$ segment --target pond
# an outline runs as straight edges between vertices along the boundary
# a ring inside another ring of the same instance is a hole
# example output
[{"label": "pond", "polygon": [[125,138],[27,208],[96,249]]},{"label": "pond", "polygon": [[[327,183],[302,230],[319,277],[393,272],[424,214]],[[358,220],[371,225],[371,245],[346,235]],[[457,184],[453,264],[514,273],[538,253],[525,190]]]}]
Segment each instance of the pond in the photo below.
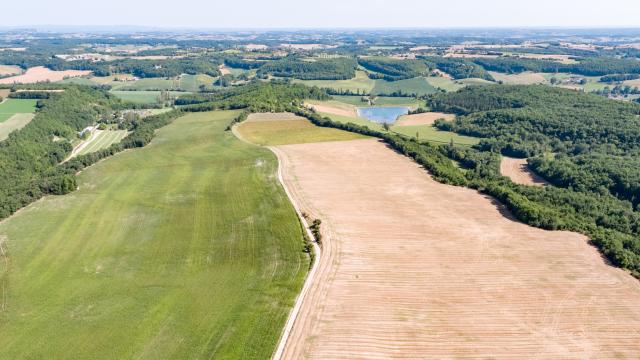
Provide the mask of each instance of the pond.
[{"label": "pond", "polygon": [[399,116],[408,114],[409,108],[407,107],[362,107],[357,109],[358,116],[366,119],[373,122],[380,123],[386,123],[390,124],[395,122]]}]

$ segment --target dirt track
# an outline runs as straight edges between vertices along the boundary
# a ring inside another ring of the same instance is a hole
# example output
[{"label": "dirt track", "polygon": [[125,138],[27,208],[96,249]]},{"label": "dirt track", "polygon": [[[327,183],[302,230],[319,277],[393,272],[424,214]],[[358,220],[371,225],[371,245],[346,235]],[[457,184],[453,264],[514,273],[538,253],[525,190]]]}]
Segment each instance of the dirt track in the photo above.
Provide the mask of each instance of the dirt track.
[{"label": "dirt track", "polygon": [[524,185],[541,186],[548,185],[548,182],[528,168],[527,159],[522,159],[506,157],[502,157],[502,160],[500,164],[500,171],[503,176],[507,176],[515,183]]},{"label": "dirt track", "polygon": [[422,168],[373,139],[279,146],[275,150],[282,162],[284,180],[302,210],[323,221],[323,251],[315,281],[304,301],[285,348],[283,358],[345,359],[432,358],[472,357],[477,358],[635,358],[640,352],[640,283],[623,271],[606,265],[597,251],[578,233],[541,231],[506,218],[503,207],[472,190],[440,184],[432,180]]}]

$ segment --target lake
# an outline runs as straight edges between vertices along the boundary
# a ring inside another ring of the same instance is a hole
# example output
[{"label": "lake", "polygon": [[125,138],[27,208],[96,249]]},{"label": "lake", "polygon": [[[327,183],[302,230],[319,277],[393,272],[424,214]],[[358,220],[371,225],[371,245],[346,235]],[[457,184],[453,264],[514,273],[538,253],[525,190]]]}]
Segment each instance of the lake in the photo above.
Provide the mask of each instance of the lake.
[{"label": "lake", "polygon": [[373,122],[380,123],[388,123],[390,124],[395,122],[399,116],[408,114],[409,108],[407,107],[362,107],[357,109],[358,115],[359,116]]}]

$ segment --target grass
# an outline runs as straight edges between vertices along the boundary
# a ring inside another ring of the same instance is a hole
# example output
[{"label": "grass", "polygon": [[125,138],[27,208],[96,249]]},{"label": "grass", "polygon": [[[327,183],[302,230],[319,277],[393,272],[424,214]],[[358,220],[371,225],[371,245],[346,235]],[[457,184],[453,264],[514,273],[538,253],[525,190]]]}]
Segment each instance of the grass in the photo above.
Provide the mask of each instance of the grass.
[{"label": "grass", "polygon": [[[9,118],[8,120],[0,121],[0,141],[4,140],[8,137],[10,133],[16,130],[20,129],[25,126],[34,118],[35,114],[25,113],[18,113]],[[2,117],[2,114],[0,114],[0,120]]]},{"label": "grass", "polygon": [[364,71],[356,71],[356,75],[353,79],[345,80],[293,80],[294,83],[302,83],[308,86],[315,86],[323,88],[330,88],[340,90],[358,91],[367,93],[371,92],[376,84],[376,82],[368,77]]},{"label": "grass", "polygon": [[192,75],[184,74],[180,78],[179,83],[179,87],[183,90],[192,92],[196,92],[200,91],[200,86],[203,85],[208,89],[212,89],[215,78],[205,74]]},{"label": "grass", "polygon": [[79,190],[65,196],[51,196],[33,204],[0,224],[0,237],[9,256],[9,269],[0,258],[0,280],[6,292],[3,299],[4,311],[0,312],[0,347],[6,359],[150,359],[265,359],[271,356],[309,265],[308,257],[302,252],[302,235],[299,222],[276,177],[277,161],[272,152],[241,142],[224,129],[238,112],[192,113],[157,131],[157,137],[145,148],[124,152],[86,169],[79,177]]},{"label": "grass", "polygon": [[366,126],[372,129],[379,130],[379,131],[383,130],[382,125],[362,118],[356,117],[351,117],[320,112],[319,113],[322,117],[327,117],[334,121],[344,123],[353,123],[359,125]]},{"label": "grass", "polygon": [[20,113],[31,113],[35,112],[37,100],[27,99],[5,99],[0,105],[0,123],[6,121],[14,115]]},{"label": "grass", "polygon": [[103,130],[93,138],[91,142],[86,145],[82,150],[77,153],[77,155],[83,155],[97,151],[108,147],[113,144],[121,141],[128,133],[126,130]]},{"label": "grass", "polygon": [[401,91],[408,94],[417,94],[418,96],[430,94],[437,92],[437,89],[432,85],[423,77],[414,78],[390,82],[385,80],[376,80],[375,86],[372,91],[372,94],[390,94],[397,91]]},{"label": "grass", "polygon": [[413,125],[409,126],[391,126],[392,131],[412,137],[416,136],[417,132],[419,136],[419,140],[430,142],[437,144],[447,144],[453,140],[454,144],[464,146],[469,146],[477,144],[480,140],[478,138],[460,135],[453,132],[442,131],[431,125]]},{"label": "grass", "polygon": [[237,126],[237,130],[244,139],[252,143],[260,145],[276,145],[305,143],[335,141],[342,141],[366,138],[366,136],[337,129],[316,126],[306,119],[302,118],[293,120],[246,121]]},{"label": "grass", "polygon": [[130,82],[116,82],[112,84],[112,90],[128,90],[141,91],[164,90],[173,90],[180,89],[180,80],[177,78],[173,79],[159,78],[143,78],[136,81]]},{"label": "grass", "polygon": [[442,77],[429,77],[425,79],[429,84],[436,88],[440,88],[446,91],[456,91],[466,86],[464,84],[456,82],[456,81],[448,78]]},{"label": "grass", "polygon": [[[146,104],[157,103],[158,99],[160,95],[160,91],[117,91],[111,90],[110,92],[120,98],[124,100],[129,101],[136,103]],[[188,94],[188,92],[182,92],[172,91],[171,94],[178,97],[182,95]]]}]

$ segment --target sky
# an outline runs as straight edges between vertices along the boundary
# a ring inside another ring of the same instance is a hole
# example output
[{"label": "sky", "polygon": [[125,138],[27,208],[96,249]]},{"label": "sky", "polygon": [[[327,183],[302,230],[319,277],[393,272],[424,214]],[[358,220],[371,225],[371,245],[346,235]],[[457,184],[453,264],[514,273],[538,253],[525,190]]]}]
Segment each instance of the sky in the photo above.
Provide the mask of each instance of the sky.
[{"label": "sky", "polygon": [[3,1],[0,26],[22,26],[45,25],[85,26],[127,25],[168,28],[207,28],[211,29],[234,28],[396,28],[491,27],[640,27],[640,0],[437,0],[278,0],[99,0],[31,0],[26,2],[18,1]]}]

